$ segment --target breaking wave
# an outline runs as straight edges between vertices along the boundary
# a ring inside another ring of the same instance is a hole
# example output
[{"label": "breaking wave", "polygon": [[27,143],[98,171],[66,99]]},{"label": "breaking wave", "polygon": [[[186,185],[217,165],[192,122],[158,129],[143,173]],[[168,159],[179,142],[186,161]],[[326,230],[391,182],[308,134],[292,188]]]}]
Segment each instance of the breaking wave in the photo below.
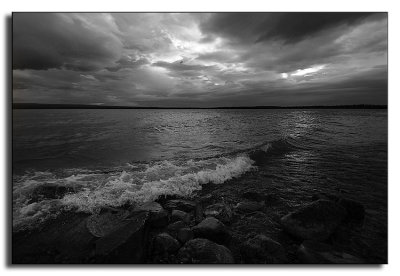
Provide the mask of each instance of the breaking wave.
[{"label": "breaking wave", "polygon": [[13,223],[14,231],[33,227],[50,218],[55,217],[64,210],[92,213],[96,213],[105,207],[118,207],[128,204],[133,204],[156,200],[160,195],[176,195],[189,198],[195,191],[201,190],[202,185],[209,183],[220,184],[230,179],[238,177],[264,163],[270,155],[281,154],[293,150],[301,148],[292,138],[285,138],[259,145],[255,148],[233,153],[227,156],[217,156],[209,159],[191,160],[168,160],[145,163],[129,163],[121,167],[110,168],[106,170],[70,169],[43,172],[33,171],[17,176],[13,176]]},{"label": "breaking wave", "polygon": [[220,184],[230,179],[237,177],[254,168],[253,161],[246,155],[241,155],[233,158],[223,157],[200,160],[176,161],[161,161],[145,164],[130,164],[114,170],[105,172],[93,170],[72,170],[60,172],[30,172],[22,176],[14,176],[13,183],[13,223],[14,231],[32,227],[39,224],[49,218],[56,217],[61,211],[70,210],[95,213],[104,207],[118,207],[127,204],[132,204],[155,200],[162,195],[177,195],[185,197],[190,197],[194,191],[200,190],[202,185],[209,183]]}]

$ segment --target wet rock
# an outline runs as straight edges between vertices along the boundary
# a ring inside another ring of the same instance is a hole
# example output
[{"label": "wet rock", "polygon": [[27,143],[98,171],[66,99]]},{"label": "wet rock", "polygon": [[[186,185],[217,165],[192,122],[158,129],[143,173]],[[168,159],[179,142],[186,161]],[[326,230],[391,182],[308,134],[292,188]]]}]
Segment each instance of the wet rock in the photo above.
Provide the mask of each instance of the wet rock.
[{"label": "wet rock", "polygon": [[134,212],[146,211],[149,212],[150,216],[149,218],[149,222],[153,227],[160,228],[164,227],[168,225],[169,219],[169,215],[167,211],[163,209],[163,208],[159,203],[155,202],[148,202],[146,203],[140,204],[140,205],[136,207]]},{"label": "wet rock", "polygon": [[354,200],[347,199],[345,198],[341,198],[338,202],[339,205],[346,209],[347,213],[345,220],[358,223],[362,223],[364,221],[365,213],[365,209],[363,205],[363,204]]},{"label": "wet rock", "polygon": [[264,264],[273,263],[271,264],[287,263],[288,262],[284,248],[281,244],[263,235],[258,235],[246,241],[241,247],[240,250],[243,259],[245,263],[256,264]]},{"label": "wet rock", "polygon": [[249,213],[254,212],[260,210],[265,206],[264,202],[248,201],[244,201],[239,203],[235,206],[235,210],[240,213]]},{"label": "wet rock", "polygon": [[87,219],[86,224],[87,228],[92,235],[96,237],[103,237],[122,226],[124,226],[126,223],[125,219],[129,216],[130,212],[126,210],[111,209],[107,210],[103,210],[100,214],[96,214],[92,215]]},{"label": "wet rock", "polygon": [[186,226],[186,224],[182,221],[177,221],[173,223],[172,223],[167,226],[167,231],[171,236],[176,237],[178,232],[181,228],[185,228]]},{"label": "wet rock", "polygon": [[332,201],[322,200],[318,200],[299,209],[281,218],[281,224],[285,231],[297,237],[305,240],[310,239],[322,241],[327,239],[331,235],[341,222],[347,213],[344,208]]},{"label": "wet rock", "polygon": [[173,210],[171,216],[171,221],[173,222],[178,221],[182,221],[186,223],[189,223],[190,221],[190,214],[187,213],[183,211],[179,210]]},{"label": "wet rock", "polygon": [[335,251],[330,245],[319,242],[313,241],[308,240],[303,242],[300,246],[297,253],[299,259],[302,263],[311,264],[363,264],[364,262],[363,260],[355,256],[351,255],[347,253]]},{"label": "wet rock", "polygon": [[224,246],[215,243],[209,240],[199,238],[188,241],[179,251],[177,257],[180,263],[206,264],[234,264],[234,259],[230,250]]},{"label": "wet rock", "polygon": [[177,237],[178,241],[182,243],[183,244],[190,240],[194,238],[193,231],[189,228],[182,228],[178,230]]},{"label": "wet rock", "polygon": [[196,204],[194,215],[195,215],[195,222],[198,223],[202,221],[203,217],[203,206],[201,202],[199,200]]},{"label": "wet rock", "polygon": [[217,219],[213,217],[207,217],[201,222],[199,224],[192,228],[194,235],[197,238],[205,238],[221,244],[225,243],[229,241],[231,236],[228,230],[224,224],[220,221]]},{"label": "wet rock", "polygon": [[167,255],[175,252],[179,250],[180,246],[179,242],[167,233],[162,233],[157,235],[154,239],[153,244],[153,254],[158,256],[163,255]]},{"label": "wet rock", "polygon": [[95,242],[96,263],[142,263],[145,259],[146,246],[148,238],[148,231],[147,220],[149,216],[149,212],[140,212],[142,213],[135,214],[124,220],[124,223],[121,223],[118,228]]},{"label": "wet rock", "polygon": [[180,199],[172,199],[174,200],[169,200],[165,203],[164,208],[168,210],[174,210],[174,209],[183,211],[188,212],[189,212],[195,209],[196,205],[196,203],[192,201],[188,200]]},{"label": "wet rock", "polygon": [[47,183],[37,187],[32,191],[31,198],[29,202],[30,203],[38,202],[47,199],[57,199],[62,198],[65,194],[74,192],[76,190],[72,187],[70,187],[59,185]]},{"label": "wet rock", "polygon": [[231,208],[227,205],[223,203],[218,203],[211,205],[207,206],[204,212],[204,215],[207,217],[214,217],[223,222],[224,223],[228,223],[231,221],[233,213],[232,212]]}]

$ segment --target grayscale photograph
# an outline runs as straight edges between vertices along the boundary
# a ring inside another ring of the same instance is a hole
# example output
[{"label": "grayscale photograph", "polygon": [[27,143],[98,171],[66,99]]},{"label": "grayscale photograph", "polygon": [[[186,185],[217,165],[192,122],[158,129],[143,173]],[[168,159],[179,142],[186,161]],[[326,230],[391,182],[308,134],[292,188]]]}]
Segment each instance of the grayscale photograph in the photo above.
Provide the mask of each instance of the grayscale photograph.
[{"label": "grayscale photograph", "polygon": [[88,264],[143,264],[155,266],[169,264],[260,264],[264,265],[333,264],[388,264],[388,12],[382,12],[117,12],[14,12],[10,18],[11,60],[10,68],[12,95],[9,103],[11,116],[10,161],[12,185],[10,192],[10,258],[12,264],[54,264],[65,265]]}]

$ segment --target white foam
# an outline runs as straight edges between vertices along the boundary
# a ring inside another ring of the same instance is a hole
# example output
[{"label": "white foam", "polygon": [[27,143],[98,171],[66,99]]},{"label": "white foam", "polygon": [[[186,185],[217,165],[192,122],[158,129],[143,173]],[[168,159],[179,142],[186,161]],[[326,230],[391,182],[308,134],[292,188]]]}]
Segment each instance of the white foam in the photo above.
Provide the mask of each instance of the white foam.
[{"label": "white foam", "polygon": [[[121,172],[108,173],[88,172],[59,177],[53,174],[40,174],[42,178],[37,182],[37,175],[27,175],[14,180],[14,200],[13,204],[14,218],[14,226],[35,223],[44,219],[63,209],[67,209],[95,213],[103,207],[110,206],[117,207],[125,204],[140,203],[155,200],[161,195],[178,195],[188,197],[195,191],[200,190],[202,185],[209,183],[220,184],[230,179],[237,177],[253,168],[254,161],[245,155],[232,158],[223,157],[204,160],[174,161],[161,161],[141,166],[142,170],[137,166],[125,166],[125,170]],[[76,192],[66,194],[62,199],[45,200],[33,203],[29,202],[33,190],[44,183],[50,183],[75,188]]]}]

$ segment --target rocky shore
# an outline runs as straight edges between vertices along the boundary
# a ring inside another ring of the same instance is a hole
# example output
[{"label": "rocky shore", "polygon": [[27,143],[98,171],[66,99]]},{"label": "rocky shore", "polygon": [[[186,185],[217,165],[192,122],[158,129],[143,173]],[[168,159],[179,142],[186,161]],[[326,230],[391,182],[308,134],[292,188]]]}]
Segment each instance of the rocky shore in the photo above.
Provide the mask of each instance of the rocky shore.
[{"label": "rocky shore", "polygon": [[13,263],[54,263],[75,264],[79,263],[170,264],[298,264],[304,263],[327,264],[357,264],[382,262],[371,253],[373,249],[361,236],[367,214],[363,203],[348,198],[339,193],[315,192],[308,194],[306,202],[296,206],[284,197],[285,193],[269,183],[261,188],[258,182],[244,183],[236,180],[222,185],[206,185],[191,198],[163,197],[154,202],[149,202],[134,206],[124,206],[120,208],[104,208],[100,213],[91,215],[82,213],[67,212],[47,222],[39,229],[27,232],[18,232],[13,234]]}]

